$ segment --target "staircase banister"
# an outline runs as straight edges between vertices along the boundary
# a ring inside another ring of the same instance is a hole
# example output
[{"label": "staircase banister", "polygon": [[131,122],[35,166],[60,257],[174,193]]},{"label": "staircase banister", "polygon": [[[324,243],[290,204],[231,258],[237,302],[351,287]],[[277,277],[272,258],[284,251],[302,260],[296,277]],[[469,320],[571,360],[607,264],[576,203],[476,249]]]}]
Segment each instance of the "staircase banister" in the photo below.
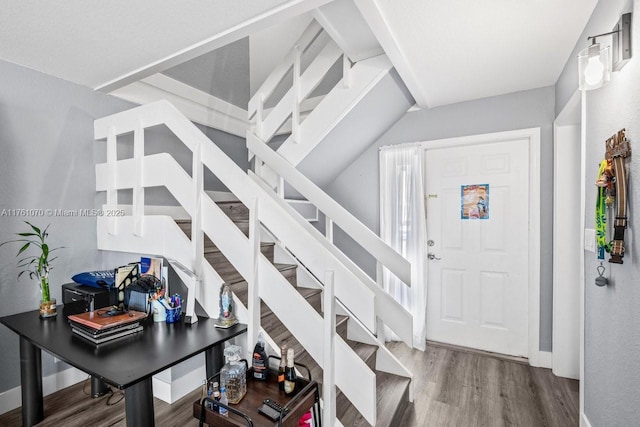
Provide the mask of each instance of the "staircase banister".
[{"label": "staircase banister", "polygon": [[291,87],[274,108],[269,113],[264,120],[263,127],[263,139],[270,140],[281,127],[286,120],[291,117],[293,101],[297,91],[300,100],[305,100],[322,81],[332,66],[341,56],[342,52],[336,43],[331,40],[329,40],[324,48],[322,49],[300,77],[300,88]]},{"label": "staircase banister", "polygon": [[[180,140],[191,139],[190,145],[194,147],[200,145],[202,149],[202,163],[217,176],[229,190],[237,196],[239,200],[245,204],[250,204],[251,199],[261,193],[265,196],[268,206],[261,210],[261,221],[268,227],[277,227],[276,220],[280,215],[270,212],[275,209],[282,210],[269,196],[271,192],[263,189],[253,180],[246,181],[246,174],[214,144],[191,122],[181,113],[176,109],[172,107],[171,114],[167,114],[165,124]],[[375,291],[370,283],[363,282],[365,280],[372,281],[363,272],[360,276],[346,266],[331,252],[325,252],[319,257],[311,254],[309,247],[315,247],[323,241],[315,239],[304,244],[291,241],[287,244],[297,246],[303,254],[308,252],[304,257],[309,260],[320,260],[335,270],[337,279],[341,285],[336,292],[339,298],[352,309],[371,330],[375,329]],[[292,231],[285,227],[280,227],[279,238],[285,233]],[[337,251],[344,259],[348,260],[341,252]],[[298,230],[305,235],[305,230]]]},{"label": "staircase banister", "polygon": [[[192,195],[192,187],[191,178],[177,162],[172,156],[167,153],[160,153],[146,156],[143,158],[143,182],[145,187],[166,186],[167,176],[171,176],[172,185],[176,190],[173,195],[183,208],[192,216],[194,208],[194,201]],[[116,161],[115,168],[116,177],[115,186],[117,190],[128,189],[133,188],[135,177],[131,172],[135,167],[135,163],[134,159],[125,159]],[[96,178],[96,191],[107,191],[108,167],[107,163],[102,163],[95,166]],[[164,171],[160,174],[156,171]]]},{"label": "staircase banister", "polygon": [[248,131],[247,138],[248,149],[264,162],[307,199],[311,202],[360,245],[407,285],[411,287],[411,263],[383,241],[373,232],[339,204],[319,188],[284,159],[276,153],[256,136]]},{"label": "staircase banister", "polygon": [[[273,194],[265,183],[250,170],[249,175],[273,197],[274,202],[279,203],[288,216],[307,232],[310,237],[314,242],[318,242],[357,278],[360,282],[368,287],[375,295],[376,316],[380,318],[390,328],[408,345],[412,345],[413,339],[413,318],[410,312],[397,301],[387,292],[379,286],[349,258],[332,244],[314,227],[305,220],[283,200]],[[338,298],[350,312],[354,312],[356,318],[360,317],[355,311],[361,308],[350,304],[339,296]],[[319,271],[314,271],[310,263],[304,265],[319,278]],[[368,329],[373,330],[370,325],[365,325]],[[343,291],[338,286],[337,291]],[[306,260],[302,259],[303,265]]]},{"label": "staircase banister", "polygon": [[249,102],[248,107],[248,114],[250,120],[256,112],[262,95],[262,99],[267,99],[273,92],[291,67],[298,50],[305,51],[323,29],[317,21],[312,20],[309,25],[286,55],[282,62],[278,65],[256,92]]},{"label": "staircase banister", "polygon": [[166,107],[173,107],[168,101],[164,100],[159,101],[143,105],[98,119],[94,120],[94,138],[98,140],[107,138],[110,128],[114,128],[117,135],[133,132],[139,125],[141,119],[145,128],[162,124],[165,120]]}]

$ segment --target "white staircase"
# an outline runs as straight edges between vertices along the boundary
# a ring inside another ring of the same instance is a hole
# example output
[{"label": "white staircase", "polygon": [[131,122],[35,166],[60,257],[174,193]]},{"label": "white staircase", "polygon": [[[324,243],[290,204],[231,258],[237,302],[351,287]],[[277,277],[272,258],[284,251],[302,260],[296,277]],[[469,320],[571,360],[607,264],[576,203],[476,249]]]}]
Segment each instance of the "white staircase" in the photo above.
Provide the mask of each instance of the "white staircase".
[{"label": "white staircase", "polygon": [[[259,301],[264,302],[320,367],[333,367],[334,375],[324,379],[324,388],[337,386],[369,424],[376,425],[376,375],[339,335],[331,333],[335,351],[326,356],[322,338],[331,322],[330,318],[323,318],[260,251],[260,237],[266,233],[275,238],[282,249],[291,254],[323,286],[333,287],[336,302],[350,317],[349,326],[351,333],[362,341],[381,339],[382,326],[387,325],[411,345],[412,327],[411,315],[388,295],[371,279],[257,177],[242,170],[171,104],[161,101],[96,120],[95,139],[107,139],[107,162],[96,165],[96,190],[106,192],[107,208],[117,207],[118,191],[133,191],[133,205],[128,216],[98,218],[98,249],[147,254],[157,254],[178,261],[202,279],[196,298],[208,316],[217,317],[219,288],[224,280],[204,258],[204,234],[208,237],[249,284],[248,308],[238,300],[238,318],[249,325],[248,341],[252,342],[260,329]],[[410,284],[411,265],[311,183],[298,176],[309,199],[372,252],[378,261]],[[249,236],[244,234],[203,189],[203,168],[212,171],[250,212]],[[144,155],[145,129],[164,124],[192,153],[192,172],[188,174],[169,153]],[[162,208],[145,206],[144,194],[148,187],[165,187],[182,208],[169,207],[163,215]],[[376,369],[408,377],[412,376],[382,345],[377,352]],[[117,151],[117,136],[132,132],[134,136],[133,158],[119,159]],[[191,239],[177,226],[175,218],[191,219]],[[271,153],[260,151],[268,147],[253,147],[269,162]],[[289,164],[290,170],[281,170],[288,175],[297,173]],[[270,345],[277,351],[278,343],[269,338]],[[336,402],[325,402],[325,407],[331,408]],[[271,166],[280,169],[276,159]]]},{"label": "white staircase", "polygon": [[[359,155],[380,135],[406,112],[413,102],[410,95],[396,77],[391,63],[383,53],[354,63],[322,29],[316,21],[312,21],[278,67],[271,74],[250,100],[248,108],[248,117],[252,124],[249,134],[268,145],[274,136],[290,129],[291,134],[277,149],[278,154],[321,187],[330,181]],[[308,98],[322,82],[337,77],[339,81],[309,113],[302,115],[303,105],[318,98]],[[257,169],[260,176],[274,188],[278,184],[278,176],[269,167]],[[332,75],[339,60],[342,64],[342,76]],[[333,154],[337,148],[341,151],[338,160]],[[283,95],[283,87],[288,88]],[[266,105],[273,106],[267,110]],[[357,119],[350,120],[351,115]],[[375,119],[367,121],[367,117]]]},{"label": "white staircase", "polygon": [[[334,168],[342,168],[373,141],[366,131],[343,144],[345,125],[353,114],[362,122],[363,100],[381,96],[387,101],[370,103],[364,111],[381,104],[391,124],[411,105],[410,98],[394,84],[394,71],[385,55],[376,55],[353,64],[316,21],[312,21],[280,66],[276,68],[250,102],[248,110],[252,125],[246,136],[250,157],[255,157],[255,173],[243,171],[168,101],[158,101],[95,121],[95,139],[107,139],[107,162],[96,165],[96,190],[106,193],[106,208],[117,207],[118,191],[133,191],[133,204],[125,217],[98,218],[98,249],[165,256],[184,266],[182,277],[190,277],[195,298],[208,317],[217,317],[219,289],[228,274],[221,265],[228,265],[246,285],[235,297],[239,320],[248,324],[247,343],[255,342],[263,320],[277,317],[278,334],[266,339],[276,354],[285,336],[291,336],[304,350],[303,359],[317,366],[316,374],[321,371],[324,394],[325,423],[339,425],[336,414],[350,424],[394,425],[394,417],[378,415],[377,381],[382,378],[386,386],[394,375],[410,379],[412,375],[384,346],[384,327],[388,327],[412,347],[412,316],[381,287],[382,270],[386,268],[410,286],[415,268],[315,185],[324,178],[311,179],[298,169],[338,147],[344,155],[332,162]],[[191,173],[187,173],[169,153],[145,155],[145,128],[164,125],[192,152]],[[241,228],[204,192],[204,168],[212,172],[248,211],[248,219],[243,219]],[[334,223],[371,254],[378,264],[377,278],[372,279],[332,243]],[[323,311],[319,309],[313,292],[293,288],[271,255],[263,253],[265,241],[274,242],[276,257],[298,265],[298,274],[324,293]],[[283,199],[285,181],[324,214],[327,224],[324,236]],[[180,207],[145,206],[145,188],[165,187]],[[309,98],[341,59],[343,76],[321,101]],[[117,152],[117,136],[133,132],[133,158],[121,159]],[[357,356],[358,343],[377,346],[374,359]],[[276,152],[267,145],[275,135],[292,132]],[[412,385],[397,387],[400,400],[413,400]],[[336,404],[336,387],[355,410]],[[211,242],[224,263],[209,262]],[[349,319],[337,334],[335,313]],[[303,114],[301,105],[316,104],[309,114]],[[260,310],[261,302],[268,306],[268,314]],[[292,86],[282,85],[290,77]],[[384,119],[375,125],[384,128]]]}]

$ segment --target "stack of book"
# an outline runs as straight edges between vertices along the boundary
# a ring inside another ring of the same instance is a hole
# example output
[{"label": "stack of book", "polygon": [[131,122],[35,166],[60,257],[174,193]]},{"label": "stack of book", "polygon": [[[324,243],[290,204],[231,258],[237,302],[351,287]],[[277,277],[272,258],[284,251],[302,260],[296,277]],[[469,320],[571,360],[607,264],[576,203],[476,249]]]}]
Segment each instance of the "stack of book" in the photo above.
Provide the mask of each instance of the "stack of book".
[{"label": "stack of book", "polygon": [[73,333],[95,344],[99,344],[103,343],[134,334],[143,330],[143,326],[139,323],[147,316],[146,312],[128,311],[121,313],[116,313],[105,309],[92,312],[88,312],[67,316]]}]

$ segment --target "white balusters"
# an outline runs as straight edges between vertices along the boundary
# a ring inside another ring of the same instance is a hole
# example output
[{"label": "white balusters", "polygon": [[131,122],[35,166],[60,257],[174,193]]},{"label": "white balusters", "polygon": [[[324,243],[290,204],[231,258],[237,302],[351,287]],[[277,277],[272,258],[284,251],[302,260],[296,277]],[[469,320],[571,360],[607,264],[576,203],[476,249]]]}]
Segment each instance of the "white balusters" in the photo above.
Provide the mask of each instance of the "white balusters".
[{"label": "white balusters", "polygon": [[351,87],[352,76],[351,67],[351,62],[346,54],[343,54],[343,77],[342,81],[343,87],[347,89]]},{"label": "white balusters", "polygon": [[300,114],[301,92],[300,88],[301,66],[301,51],[298,45],[295,48],[295,54],[293,66],[293,101],[291,121],[292,131],[292,135],[294,142],[298,143],[300,142],[299,138]]},{"label": "white balusters", "polygon": [[193,204],[191,230],[191,236],[193,272],[200,278],[202,274],[202,264],[204,260],[204,234],[202,230],[202,204],[203,182],[202,143],[197,143],[193,149],[192,160],[192,180],[193,186],[192,190],[193,200]]},{"label": "white balusters", "polygon": [[248,299],[247,303],[248,313],[248,342],[253,343],[257,342],[260,328],[261,311],[260,310],[260,296],[258,267],[259,263],[260,249],[260,228],[258,211],[259,207],[258,197],[253,197],[249,209],[249,268],[248,287]]},{"label": "white balusters", "polygon": [[334,273],[331,269],[325,272],[323,296],[324,311],[323,356],[324,361],[323,366],[323,382],[322,389],[324,405],[323,406],[323,420],[327,425],[332,426],[336,417],[336,398],[335,375],[335,359],[336,321],[335,304]]},{"label": "white balusters", "polygon": [[332,243],[333,243],[334,230],[333,225],[333,220],[329,217],[325,215],[325,235],[328,241]]},{"label": "white balusters", "polygon": [[144,177],[144,147],[145,143],[144,136],[144,125],[142,120],[140,119],[134,132],[134,143],[133,152],[135,168],[134,174],[133,201],[134,235],[139,236],[143,236],[144,227],[143,226],[145,205],[144,194],[143,175]]},{"label": "white balusters", "polygon": [[[108,209],[115,209],[117,206],[117,176],[116,172],[117,164],[117,141],[116,130],[114,126],[108,128],[107,145],[107,167],[108,171],[107,184],[107,197],[106,204]],[[108,233],[112,235],[117,235],[116,221],[116,217],[112,216],[108,218]]]}]

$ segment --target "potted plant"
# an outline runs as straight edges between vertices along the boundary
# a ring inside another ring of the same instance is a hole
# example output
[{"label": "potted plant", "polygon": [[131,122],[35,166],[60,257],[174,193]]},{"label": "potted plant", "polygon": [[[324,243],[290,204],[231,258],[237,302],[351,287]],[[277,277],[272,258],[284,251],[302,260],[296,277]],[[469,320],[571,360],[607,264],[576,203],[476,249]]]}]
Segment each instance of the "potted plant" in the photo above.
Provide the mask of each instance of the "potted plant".
[{"label": "potted plant", "polygon": [[[57,257],[50,258],[51,253],[60,248],[50,248],[47,242],[49,224],[46,228],[41,229],[27,221],[23,221],[30,227],[26,232],[16,233],[20,238],[4,242],[0,246],[13,242],[17,242],[22,244],[16,255],[18,257],[23,254],[27,256],[18,260],[18,267],[23,269],[18,273],[18,280],[24,273],[28,273],[30,278],[38,281],[41,291],[40,312],[40,316],[44,318],[56,316],[56,300],[50,297],[49,278],[49,273],[52,269],[51,264]],[[31,248],[31,255],[27,252]]]}]

